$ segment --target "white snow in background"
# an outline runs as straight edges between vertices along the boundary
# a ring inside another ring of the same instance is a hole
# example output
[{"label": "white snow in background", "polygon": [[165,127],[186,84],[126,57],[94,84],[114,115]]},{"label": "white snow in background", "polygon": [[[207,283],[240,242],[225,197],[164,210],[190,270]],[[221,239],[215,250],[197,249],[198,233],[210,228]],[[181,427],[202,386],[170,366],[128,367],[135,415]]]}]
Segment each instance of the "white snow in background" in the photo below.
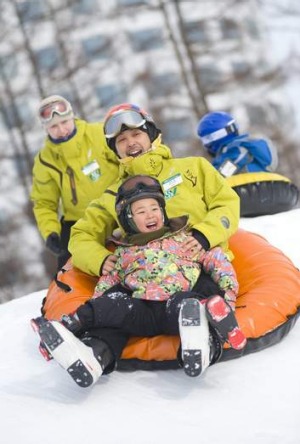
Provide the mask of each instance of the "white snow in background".
[{"label": "white snow in background", "polygon": [[[300,321],[279,344],[265,350],[244,357],[214,365],[200,378],[187,378],[182,370],[121,372],[117,371],[101,378],[95,386],[85,389],[78,387],[63,369],[54,361],[46,362],[38,352],[38,338],[31,329],[29,322],[31,317],[38,316],[42,298],[46,295],[44,290],[0,305],[0,392],[1,442],[5,444],[99,444],[180,444],[184,443],[219,444],[299,444],[300,430],[299,418],[300,382],[299,374],[300,362]],[[240,227],[261,234],[293,260],[296,266],[300,268],[300,209],[276,215],[241,220]]]}]

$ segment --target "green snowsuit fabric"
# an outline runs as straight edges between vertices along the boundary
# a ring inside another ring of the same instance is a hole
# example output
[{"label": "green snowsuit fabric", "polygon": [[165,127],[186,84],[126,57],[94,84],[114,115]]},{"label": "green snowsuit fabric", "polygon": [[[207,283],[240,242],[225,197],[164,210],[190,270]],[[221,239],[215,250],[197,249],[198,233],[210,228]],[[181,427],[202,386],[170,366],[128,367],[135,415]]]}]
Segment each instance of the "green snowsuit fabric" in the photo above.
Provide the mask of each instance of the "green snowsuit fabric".
[{"label": "green snowsuit fabric", "polygon": [[[232,189],[225,180],[205,158],[201,157],[172,158],[169,148],[160,144],[157,148],[120,165],[120,175],[123,179],[129,175],[144,174],[154,176],[161,182],[166,198],[166,209],[169,217],[175,217],[188,213],[191,227],[204,234],[210,243],[210,248],[220,245],[231,259],[233,255],[228,250],[228,238],[238,229],[240,203],[238,195]],[[100,198],[91,202],[86,211],[84,218],[80,219],[72,228],[69,249],[72,255],[73,264],[84,272],[93,275],[99,275],[103,262],[111,252],[105,248],[105,241],[118,226],[115,210],[115,198],[118,187],[122,181],[118,182],[108,188]]]},{"label": "green snowsuit fabric", "polygon": [[[33,180],[31,194],[31,199],[33,203],[33,209],[39,231],[45,240],[51,232],[60,233],[61,228],[60,220],[62,216],[65,221],[76,221],[83,216],[87,206],[91,201],[100,196],[108,186],[116,181],[118,177],[119,163],[117,156],[108,147],[104,136],[102,123],[88,123],[84,120],[74,119],[77,130],[75,136],[66,142],[55,144],[47,137],[45,144],[41,151],[36,155],[33,170]],[[93,171],[87,172],[89,163]],[[91,164],[94,160],[98,163]]]}]

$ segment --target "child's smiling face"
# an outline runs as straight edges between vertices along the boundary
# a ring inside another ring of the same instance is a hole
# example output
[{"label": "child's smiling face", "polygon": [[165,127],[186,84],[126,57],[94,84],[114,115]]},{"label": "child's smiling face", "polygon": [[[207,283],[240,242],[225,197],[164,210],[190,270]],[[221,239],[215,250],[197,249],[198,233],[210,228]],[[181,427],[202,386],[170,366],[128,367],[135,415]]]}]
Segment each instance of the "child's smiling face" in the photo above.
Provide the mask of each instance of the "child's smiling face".
[{"label": "child's smiling face", "polygon": [[133,220],[139,232],[146,233],[158,230],[163,227],[164,221],[163,212],[159,204],[155,199],[151,198],[146,198],[136,201],[131,204],[131,211]]}]

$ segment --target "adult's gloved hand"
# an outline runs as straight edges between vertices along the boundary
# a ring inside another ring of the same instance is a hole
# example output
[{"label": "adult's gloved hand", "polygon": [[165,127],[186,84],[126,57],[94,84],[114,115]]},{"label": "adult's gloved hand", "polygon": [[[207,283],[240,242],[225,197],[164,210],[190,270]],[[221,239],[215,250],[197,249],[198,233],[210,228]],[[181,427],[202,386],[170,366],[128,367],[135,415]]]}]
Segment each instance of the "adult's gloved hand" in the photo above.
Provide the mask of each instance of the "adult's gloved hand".
[{"label": "adult's gloved hand", "polygon": [[57,233],[53,232],[47,237],[46,242],[46,247],[54,254],[58,256],[60,254],[61,250],[60,241],[60,237]]}]

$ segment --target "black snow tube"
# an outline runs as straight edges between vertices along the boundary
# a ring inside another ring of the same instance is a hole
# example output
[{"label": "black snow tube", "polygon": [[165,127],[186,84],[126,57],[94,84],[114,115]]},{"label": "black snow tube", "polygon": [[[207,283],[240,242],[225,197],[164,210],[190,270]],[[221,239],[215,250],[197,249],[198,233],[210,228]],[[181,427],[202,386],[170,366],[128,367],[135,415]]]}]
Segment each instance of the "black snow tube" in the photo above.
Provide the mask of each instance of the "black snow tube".
[{"label": "black snow tube", "polygon": [[279,174],[263,172],[257,173],[242,173],[226,178],[232,188],[236,191],[240,198],[241,206],[241,217],[252,217],[266,215],[270,215],[291,210],[297,206],[299,199],[299,189],[287,178]]}]

